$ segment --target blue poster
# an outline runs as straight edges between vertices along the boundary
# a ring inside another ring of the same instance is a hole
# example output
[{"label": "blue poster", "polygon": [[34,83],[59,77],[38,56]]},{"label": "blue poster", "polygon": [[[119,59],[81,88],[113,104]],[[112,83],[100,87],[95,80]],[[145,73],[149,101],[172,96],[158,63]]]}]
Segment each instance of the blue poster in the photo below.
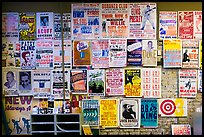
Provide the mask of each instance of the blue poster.
[{"label": "blue poster", "polygon": [[157,99],[141,99],[141,127],[148,128],[157,128],[158,126],[158,103]]},{"label": "blue poster", "polygon": [[127,65],[138,66],[142,66],[142,40],[138,39],[128,39],[127,42]]},{"label": "blue poster", "polygon": [[98,100],[88,99],[83,99],[82,102],[82,107],[83,119],[83,123],[86,125],[99,125],[99,102]]}]

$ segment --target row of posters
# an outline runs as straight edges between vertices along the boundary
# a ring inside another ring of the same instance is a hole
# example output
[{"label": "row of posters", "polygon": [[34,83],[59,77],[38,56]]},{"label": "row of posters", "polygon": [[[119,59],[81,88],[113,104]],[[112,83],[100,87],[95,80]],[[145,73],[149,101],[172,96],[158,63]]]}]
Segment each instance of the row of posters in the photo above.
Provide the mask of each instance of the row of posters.
[{"label": "row of posters", "polygon": [[[2,52],[2,67],[12,68],[31,69],[58,69],[62,68],[63,60],[64,56],[64,68],[81,67],[85,67],[90,66],[93,68],[106,68],[115,67],[138,66],[144,66],[142,67],[151,66],[157,66],[158,62],[157,58],[161,53],[161,49],[157,48],[157,40],[125,39],[111,39],[109,40],[83,40],[77,41],[65,40],[63,48],[60,40],[48,40],[26,41],[19,41],[19,43],[13,42],[7,42],[3,43]],[[180,40],[182,39],[169,40],[165,39],[163,42],[163,68],[202,68],[202,40]]]},{"label": "row of posters", "polygon": [[[157,7],[156,3],[76,3],[71,5],[71,13],[63,13],[63,14],[51,12],[28,12],[24,13],[12,12],[2,12],[2,36],[3,40],[10,41],[24,40],[55,39],[62,39],[62,31],[64,40],[74,40],[97,39],[126,38],[149,39],[157,39]],[[159,39],[202,39],[202,11],[160,11],[158,16],[159,18]]]},{"label": "row of posters", "polygon": [[[5,96],[16,96],[33,95],[37,98],[45,98],[51,94],[55,95],[55,99],[63,99],[63,91],[65,90],[67,100],[71,91],[72,94],[88,94],[88,96],[111,96],[122,95],[128,97],[160,98],[161,98],[161,68],[124,68],[126,69],[118,68],[111,69],[95,69],[91,70],[81,69],[69,69],[64,71],[64,82],[63,79],[63,70],[36,70],[30,71],[11,69],[3,69],[3,81],[2,85]],[[195,98],[198,91],[202,93],[202,70],[188,69],[180,69],[178,74],[179,80],[179,97]]]}]

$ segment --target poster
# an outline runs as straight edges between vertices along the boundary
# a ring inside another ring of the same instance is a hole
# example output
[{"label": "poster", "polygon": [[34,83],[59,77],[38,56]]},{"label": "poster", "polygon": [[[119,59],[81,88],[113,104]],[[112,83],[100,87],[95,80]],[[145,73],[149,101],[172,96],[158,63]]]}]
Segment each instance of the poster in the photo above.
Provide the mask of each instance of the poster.
[{"label": "poster", "polygon": [[[54,40],[54,69],[62,69],[62,47],[61,40]],[[64,68],[67,69],[71,68],[72,66],[72,51],[71,40],[68,40],[64,41]]]},{"label": "poster", "polygon": [[120,99],[120,107],[119,111],[120,109],[119,116],[119,124],[120,128],[140,128],[141,112],[140,106],[141,104],[140,99]]},{"label": "poster", "polygon": [[109,68],[109,40],[93,40],[91,41],[92,57],[92,68]]},{"label": "poster", "polygon": [[20,54],[21,60],[20,58],[21,65],[21,69],[36,69],[36,41],[20,41]]},{"label": "poster", "polygon": [[86,94],[72,94],[70,95],[71,109],[71,113],[77,114],[82,112],[82,100],[86,99],[90,99],[90,97]]},{"label": "poster", "polygon": [[194,12],[192,11],[178,11],[178,38],[181,39],[192,39],[194,38],[193,34],[194,36]]},{"label": "poster", "polygon": [[3,69],[2,70],[2,84],[3,90],[2,94],[4,94],[6,96],[18,96],[19,93],[18,88],[18,70],[16,69],[11,69],[5,68]]},{"label": "poster", "polygon": [[3,42],[2,40],[2,67],[11,68],[20,68],[20,43],[17,41],[18,42],[10,41],[11,42],[7,41]]},{"label": "poster", "polygon": [[161,98],[161,75],[162,71],[161,73],[161,68],[142,68],[142,81],[143,97],[146,98]]},{"label": "poster", "polygon": [[160,11],[159,14],[159,39],[176,39],[177,37],[177,12],[175,11]]},{"label": "poster", "polygon": [[72,93],[73,94],[87,94],[87,70],[83,70],[71,69],[70,72],[70,90]]},{"label": "poster", "polygon": [[88,95],[91,96],[105,96],[105,70],[103,69],[96,69],[92,70],[87,70],[87,85]]},{"label": "poster", "polygon": [[83,118],[83,122],[85,125],[98,126],[99,124],[99,100],[89,99],[83,99],[82,102],[82,106]]},{"label": "poster", "polygon": [[172,124],[171,127],[172,135],[191,135],[191,128],[190,124]]},{"label": "poster", "polygon": [[111,69],[106,69],[106,95],[109,96],[124,95],[124,70],[121,68],[109,68]]},{"label": "poster", "polygon": [[129,12],[128,3],[101,3],[100,6],[100,30],[101,34],[100,38],[126,38],[128,37],[129,21]]},{"label": "poster", "polygon": [[42,39],[40,40],[50,40],[54,39],[54,13],[52,12],[36,12],[36,24],[37,22],[36,29],[37,29],[36,32],[36,39],[38,40]]},{"label": "poster", "polygon": [[19,13],[17,12],[2,12],[2,41],[6,41],[11,42],[11,41],[13,42],[17,42],[19,39],[18,27],[19,17]]},{"label": "poster", "polygon": [[156,3],[130,3],[129,6],[129,38],[142,39],[156,39],[157,21],[157,7]]},{"label": "poster", "polygon": [[195,40],[182,40],[182,68],[199,68],[199,41],[194,39]]},{"label": "poster", "polygon": [[158,40],[157,51],[157,66],[162,66],[163,62],[163,40]]},{"label": "poster", "polygon": [[8,129],[9,135],[19,135],[24,134],[22,135],[31,134],[31,131],[30,116],[32,113],[33,107],[32,105],[33,101],[33,97],[31,96],[18,96],[16,97],[5,97],[4,108],[3,112],[4,111],[6,116],[6,120],[8,125]]},{"label": "poster", "polygon": [[54,65],[52,64],[54,64],[53,53],[53,41],[51,40],[37,40],[36,45],[36,68],[39,69],[53,69]]},{"label": "poster", "polygon": [[197,70],[195,69],[180,69],[179,72],[179,97],[184,98],[182,97],[186,98],[184,97],[189,98],[195,98],[197,93],[197,77],[198,79],[197,74]]},{"label": "poster", "polygon": [[[63,71],[61,70],[51,70],[51,91],[53,95],[54,93],[54,98],[57,99],[64,99],[65,96],[65,100],[66,99],[70,99],[69,84],[70,84],[69,81],[70,74],[69,70],[64,70],[64,81],[63,78]],[[65,95],[64,94],[65,92]]]},{"label": "poster", "polygon": [[63,20],[63,36],[64,40],[71,40],[71,13],[63,13],[62,17],[63,16],[62,22]]},{"label": "poster", "polygon": [[194,39],[202,39],[202,11],[194,11]]},{"label": "poster", "polygon": [[158,126],[158,104],[159,106],[157,99],[141,99],[141,126],[144,128],[157,128]]},{"label": "poster", "polygon": [[140,39],[127,39],[127,65],[140,66],[142,65],[142,40]]},{"label": "poster", "polygon": [[127,43],[125,39],[110,39],[109,42],[109,67],[123,67],[127,66],[127,54],[126,43]]},{"label": "poster", "polygon": [[187,99],[179,98],[167,98],[163,99],[158,99],[159,103],[159,116],[164,117],[187,117],[188,112],[187,111]]},{"label": "poster", "polygon": [[198,92],[202,92],[202,70],[198,70]]},{"label": "poster", "polygon": [[124,81],[125,79],[124,92],[126,93],[124,93],[126,97],[142,97],[142,90],[141,81],[142,83],[141,76],[142,76],[141,72],[142,74],[141,70],[142,72],[141,68],[125,68],[124,71],[124,76],[125,74]]},{"label": "poster", "polygon": [[112,127],[117,127],[118,125],[118,100],[116,99],[100,99],[100,126],[101,126],[105,128]]},{"label": "poster", "polygon": [[18,82],[19,96],[33,95],[33,71],[25,70],[19,70],[18,73],[18,79],[19,77]]},{"label": "poster", "polygon": [[27,12],[23,13],[19,13],[19,24],[18,29],[19,31],[18,30],[19,34],[19,41],[31,41],[36,40],[36,17],[34,12]]},{"label": "poster", "polygon": [[33,87],[34,96],[33,94],[34,98],[48,98],[48,97],[51,93],[51,88],[50,90],[51,84],[50,80],[51,78],[51,74],[50,70],[33,70],[33,81],[34,89]]},{"label": "poster", "polygon": [[157,66],[157,40],[142,40],[142,66]]},{"label": "poster", "polygon": [[62,30],[61,18],[61,14],[59,13],[54,13],[54,40],[61,40],[62,38],[62,33],[61,28]]},{"label": "poster", "polygon": [[202,69],[202,40],[199,40],[199,68]]},{"label": "poster", "polygon": [[78,41],[73,41],[73,66],[90,66],[91,64],[91,48],[90,41],[85,41],[82,40]]},{"label": "poster", "polygon": [[165,39],[164,41],[163,39],[163,64],[164,68],[181,68],[182,66],[182,44],[180,39],[173,40],[169,40]]},{"label": "poster", "polygon": [[71,26],[72,34],[71,32],[72,40],[87,39],[98,39],[99,37],[99,3],[74,3],[76,4],[71,4]]}]

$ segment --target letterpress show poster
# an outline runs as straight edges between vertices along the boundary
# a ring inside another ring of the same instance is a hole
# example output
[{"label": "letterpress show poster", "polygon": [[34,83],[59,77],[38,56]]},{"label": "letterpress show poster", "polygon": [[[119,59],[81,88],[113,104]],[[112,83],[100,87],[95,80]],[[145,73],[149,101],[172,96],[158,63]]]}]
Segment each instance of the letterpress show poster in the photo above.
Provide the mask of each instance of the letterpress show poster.
[{"label": "letterpress show poster", "polygon": [[54,40],[61,40],[62,36],[61,29],[62,29],[61,18],[61,14],[59,13],[54,13]]},{"label": "letterpress show poster", "polygon": [[76,3],[71,5],[71,27],[72,25],[71,30],[72,30],[71,34],[72,40],[76,40],[93,39],[98,39],[99,37],[99,16],[99,3]]},{"label": "letterpress show poster", "polygon": [[194,12],[192,11],[178,11],[178,38],[181,39],[192,39],[194,38],[193,34],[194,36]]},{"label": "letterpress show poster", "polygon": [[175,11],[160,11],[159,14],[159,39],[176,39],[177,37],[177,12]]},{"label": "letterpress show poster", "polygon": [[173,124],[171,125],[172,135],[191,135],[191,125],[189,124]]},{"label": "letterpress show poster", "polygon": [[100,6],[100,26],[101,38],[127,38],[128,36],[129,21],[128,20],[129,16],[129,12],[128,3],[101,3]]},{"label": "letterpress show poster", "polygon": [[156,39],[156,35],[157,19],[157,7],[156,3],[130,3],[129,6],[129,38],[140,39]]},{"label": "letterpress show poster", "polygon": [[202,39],[202,11],[194,11],[194,39]]},{"label": "letterpress show poster", "polygon": [[63,13],[63,27],[62,25],[63,29],[63,36],[64,40],[71,40],[71,13]]},{"label": "letterpress show poster", "polygon": [[36,35],[37,40],[43,39],[44,40],[50,40],[54,39],[54,13],[52,12],[37,12],[36,15],[36,24],[37,22],[36,29],[36,34],[37,36]]},{"label": "letterpress show poster", "polygon": [[198,92],[202,92],[202,70],[198,70]]}]

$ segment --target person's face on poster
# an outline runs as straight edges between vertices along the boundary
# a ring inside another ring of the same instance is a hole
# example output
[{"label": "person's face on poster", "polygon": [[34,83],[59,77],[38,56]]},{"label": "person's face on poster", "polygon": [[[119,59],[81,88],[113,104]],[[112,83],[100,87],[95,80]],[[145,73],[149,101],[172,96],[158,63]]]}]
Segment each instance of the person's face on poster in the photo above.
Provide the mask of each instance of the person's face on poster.
[{"label": "person's face on poster", "polygon": [[14,79],[14,78],[12,74],[11,73],[7,73],[6,78],[6,79],[10,84]]},{"label": "person's face on poster", "polygon": [[30,84],[30,81],[28,76],[22,76],[21,79],[21,83],[24,88]]},{"label": "person's face on poster", "polygon": [[29,53],[25,55],[25,59],[27,60],[28,63],[30,60],[30,54]]}]

